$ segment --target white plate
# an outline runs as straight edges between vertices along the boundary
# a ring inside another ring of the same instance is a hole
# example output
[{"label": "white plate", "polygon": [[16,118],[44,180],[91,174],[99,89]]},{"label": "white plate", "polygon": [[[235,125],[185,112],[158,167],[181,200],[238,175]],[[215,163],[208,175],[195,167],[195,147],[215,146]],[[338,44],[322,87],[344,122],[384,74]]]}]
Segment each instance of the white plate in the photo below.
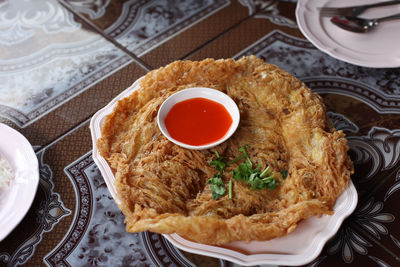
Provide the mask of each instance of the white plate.
[{"label": "white plate", "polygon": [[2,241],[21,221],[28,211],[34,199],[39,181],[39,177],[38,160],[31,145],[26,138],[17,131],[4,124],[0,123],[0,152],[10,164],[14,174],[14,177],[8,187],[1,189],[0,196],[0,241]]},{"label": "white plate", "polygon": [[[168,235],[164,235],[172,244],[183,250],[190,252],[219,258],[243,265],[273,264],[282,265],[303,265],[315,259],[320,253],[327,240],[336,233],[344,219],[353,212],[357,204],[357,191],[351,182],[346,189],[338,199],[334,208],[335,213],[331,216],[323,216],[320,218],[313,217],[302,221],[294,232],[284,237],[262,242],[257,241],[247,242],[233,242],[223,246],[213,246],[201,244],[189,241],[176,234]],[[114,184],[115,179],[111,170],[105,159],[101,157],[97,148],[96,142],[101,136],[101,127],[104,121],[106,115],[111,113],[119,100],[129,95],[135,90],[139,88],[139,80],[114,99],[105,107],[97,112],[91,119],[90,126],[93,144],[93,158],[99,169],[106,183],[111,194],[117,203],[120,203],[116,191]]]},{"label": "white plate", "polygon": [[[309,41],[322,51],[340,60],[357,65],[367,67],[383,68],[396,67],[400,67],[400,36],[399,32],[400,24],[400,20],[395,20],[381,23],[375,30],[367,33],[355,33],[344,30],[332,24],[329,17],[320,17],[318,8],[323,7],[335,7],[373,3],[385,0],[354,0],[350,1],[344,0],[299,0],[297,5],[296,12],[297,23],[301,31]],[[369,18],[375,18],[400,13],[400,4],[391,6],[377,8],[368,10],[359,16]]]}]

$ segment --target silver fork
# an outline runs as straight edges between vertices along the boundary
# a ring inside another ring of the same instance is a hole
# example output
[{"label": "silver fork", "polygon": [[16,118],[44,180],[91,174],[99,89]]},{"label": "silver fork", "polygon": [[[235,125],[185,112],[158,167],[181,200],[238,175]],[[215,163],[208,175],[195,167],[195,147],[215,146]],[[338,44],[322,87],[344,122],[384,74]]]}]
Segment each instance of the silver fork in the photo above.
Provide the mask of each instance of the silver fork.
[{"label": "silver fork", "polygon": [[400,0],[392,0],[394,1],[389,1],[372,4],[365,5],[361,5],[345,7],[325,7],[319,8],[320,12],[320,15],[324,17],[331,17],[339,15],[340,16],[357,16],[364,12],[365,11],[370,8],[386,6],[397,4],[400,4]]},{"label": "silver fork", "polygon": [[381,22],[400,19],[400,12],[399,14],[383,17],[372,19],[366,19],[357,17],[353,17],[335,16],[331,18],[331,22],[337,26],[343,29],[354,32],[360,33],[364,33],[368,32],[376,27]]}]

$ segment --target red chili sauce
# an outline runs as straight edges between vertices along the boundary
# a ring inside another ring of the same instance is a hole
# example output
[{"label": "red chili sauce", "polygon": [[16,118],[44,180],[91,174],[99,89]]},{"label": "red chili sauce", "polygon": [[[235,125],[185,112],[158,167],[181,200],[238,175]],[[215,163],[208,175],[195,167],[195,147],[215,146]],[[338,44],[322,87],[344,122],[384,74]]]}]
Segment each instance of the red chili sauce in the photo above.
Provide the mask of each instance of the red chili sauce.
[{"label": "red chili sauce", "polygon": [[205,145],[221,139],[228,131],[233,121],[231,116],[224,106],[221,104],[211,100],[199,97],[185,100],[174,105],[168,113],[165,119],[165,125],[171,137],[185,144],[196,146]]}]

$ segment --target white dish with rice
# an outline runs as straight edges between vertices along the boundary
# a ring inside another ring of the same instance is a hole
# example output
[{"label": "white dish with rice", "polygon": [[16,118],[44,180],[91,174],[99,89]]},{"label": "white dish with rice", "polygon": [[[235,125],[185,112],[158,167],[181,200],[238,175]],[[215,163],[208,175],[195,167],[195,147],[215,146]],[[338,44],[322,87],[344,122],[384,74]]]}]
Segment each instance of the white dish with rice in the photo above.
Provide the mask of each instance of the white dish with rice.
[{"label": "white dish with rice", "polygon": [[35,153],[31,145],[26,138],[17,131],[4,124],[0,123],[0,212],[0,241],[6,238],[22,220],[28,211],[35,197],[39,181],[39,164]]}]

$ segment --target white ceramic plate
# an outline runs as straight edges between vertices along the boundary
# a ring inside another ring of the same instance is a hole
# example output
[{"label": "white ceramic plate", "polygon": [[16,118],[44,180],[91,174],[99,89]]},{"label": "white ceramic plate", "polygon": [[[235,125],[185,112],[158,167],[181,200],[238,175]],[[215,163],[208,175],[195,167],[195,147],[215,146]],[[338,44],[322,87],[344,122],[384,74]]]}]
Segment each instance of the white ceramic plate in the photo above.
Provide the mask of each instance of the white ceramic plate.
[{"label": "white ceramic plate", "polygon": [[[332,24],[329,17],[320,17],[318,8],[323,7],[335,7],[373,3],[386,0],[354,0],[350,1],[344,0],[299,0],[296,9],[296,16],[298,25],[301,31],[309,41],[322,51],[340,60],[357,65],[367,67],[383,68],[396,67],[400,67],[400,36],[399,32],[400,26],[400,20],[389,21],[382,23],[373,31],[366,33],[355,33],[344,30]],[[361,17],[372,18],[381,17],[400,13],[400,4],[396,5],[371,9],[360,15]]]},{"label": "white ceramic plate", "polygon": [[1,189],[0,196],[0,241],[2,241],[21,221],[28,211],[34,199],[39,181],[39,177],[38,160],[31,145],[26,138],[17,131],[4,124],[0,123],[0,152],[10,164],[14,174],[14,177],[8,187]]},{"label": "white ceramic plate", "polygon": [[[303,265],[315,259],[320,253],[327,240],[336,233],[344,219],[353,212],[357,204],[357,193],[354,186],[351,182],[347,188],[338,199],[334,208],[335,212],[332,216],[323,216],[320,218],[313,217],[303,221],[299,224],[296,230],[287,236],[263,242],[256,241],[248,242],[233,242],[223,246],[213,246],[196,243],[185,239],[176,234],[168,235],[164,235],[172,244],[183,250],[190,252],[219,258],[243,265],[273,264],[282,265]],[[96,142],[101,136],[101,127],[107,114],[111,113],[119,100],[129,95],[135,90],[139,88],[139,80],[114,99],[105,107],[97,112],[91,120],[90,126],[93,144],[93,158],[104,178],[110,192],[117,203],[121,203],[116,194],[114,183],[115,178],[107,162],[100,155],[97,148]]]}]

